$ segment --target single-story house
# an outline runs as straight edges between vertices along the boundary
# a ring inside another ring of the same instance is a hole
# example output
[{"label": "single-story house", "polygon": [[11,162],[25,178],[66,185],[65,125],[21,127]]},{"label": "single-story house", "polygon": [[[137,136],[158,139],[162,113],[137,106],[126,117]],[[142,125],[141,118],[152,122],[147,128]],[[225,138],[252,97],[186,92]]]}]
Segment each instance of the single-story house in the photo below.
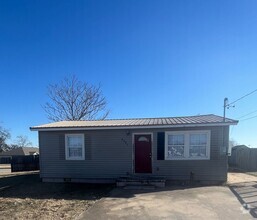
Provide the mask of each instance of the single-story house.
[{"label": "single-story house", "polygon": [[33,147],[17,147],[19,148],[12,149],[8,151],[2,152],[0,154],[0,163],[11,163],[11,158],[14,156],[19,156],[34,155],[38,155],[39,153],[39,148]]},{"label": "single-story house", "polygon": [[229,139],[229,125],[236,125],[238,121],[211,114],[209,115],[202,115],[181,117],[150,118],[80,121],[63,121],[31,127],[31,131],[38,131],[40,155],[40,175],[43,181],[47,182],[51,181],[60,182],[66,181],[81,182],[113,182],[121,176],[145,176],[162,177],[168,180],[188,180],[193,179],[198,181],[225,182],[227,178],[228,159],[227,154]]}]

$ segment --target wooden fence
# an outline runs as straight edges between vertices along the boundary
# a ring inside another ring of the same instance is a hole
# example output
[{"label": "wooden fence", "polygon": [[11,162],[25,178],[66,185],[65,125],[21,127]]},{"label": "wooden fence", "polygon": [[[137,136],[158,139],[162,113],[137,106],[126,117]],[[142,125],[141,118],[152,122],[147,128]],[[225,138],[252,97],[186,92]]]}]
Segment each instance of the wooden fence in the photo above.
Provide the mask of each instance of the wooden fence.
[{"label": "wooden fence", "polygon": [[39,155],[31,155],[27,156],[12,156],[11,165],[11,170],[12,172],[27,171],[39,170]]},{"label": "wooden fence", "polygon": [[0,164],[10,164],[11,162],[11,156],[7,157],[0,157]]},{"label": "wooden fence", "polygon": [[229,165],[232,167],[234,167],[245,170],[246,171],[252,172],[256,172],[257,170],[257,148],[252,148],[244,147],[242,148],[237,148],[233,149],[232,147],[232,152],[230,157],[229,158]]}]

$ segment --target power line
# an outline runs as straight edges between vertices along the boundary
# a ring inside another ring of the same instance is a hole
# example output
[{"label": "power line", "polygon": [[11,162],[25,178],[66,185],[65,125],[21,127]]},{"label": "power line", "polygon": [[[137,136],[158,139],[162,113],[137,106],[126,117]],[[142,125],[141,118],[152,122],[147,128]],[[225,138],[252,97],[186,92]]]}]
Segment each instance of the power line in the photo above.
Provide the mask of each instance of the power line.
[{"label": "power line", "polygon": [[243,96],[228,104],[229,107],[231,105],[246,97],[252,94],[257,91],[257,89],[256,89],[251,92]]},{"label": "power line", "polygon": [[248,118],[240,120],[240,121],[244,121],[252,119],[257,117],[257,115],[249,118]]},{"label": "power line", "polygon": [[[224,100],[224,104],[223,108],[224,108],[223,114],[223,118],[225,119],[223,119],[225,122],[226,109],[229,109],[231,107],[235,107],[235,105],[232,105],[239,101],[248,96],[256,92],[257,90],[257,89],[253,90],[252,92],[248,93],[241,97],[230,103],[228,103],[228,99],[226,97]],[[251,114],[253,113],[249,113],[247,114]],[[252,118],[247,118],[250,119]],[[245,120],[247,120],[246,118]]]},{"label": "power line", "polygon": [[240,119],[252,114],[256,112],[257,112],[257,110],[253,111],[244,115],[239,117],[238,119]]}]

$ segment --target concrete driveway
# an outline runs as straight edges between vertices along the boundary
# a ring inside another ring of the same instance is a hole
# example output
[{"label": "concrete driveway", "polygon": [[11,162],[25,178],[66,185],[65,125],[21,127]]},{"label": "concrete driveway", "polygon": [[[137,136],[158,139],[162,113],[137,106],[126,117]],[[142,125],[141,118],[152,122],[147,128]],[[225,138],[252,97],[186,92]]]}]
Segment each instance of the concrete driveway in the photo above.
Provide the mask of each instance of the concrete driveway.
[{"label": "concrete driveway", "polygon": [[176,219],[180,220],[205,219],[231,219],[236,220],[253,219],[253,217],[248,209],[243,206],[230,188],[225,186],[211,186],[207,187],[200,187],[190,188],[182,187],[178,188],[172,187],[167,187],[161,190],[126,190],[117,188],[112,191],[110,197],[101,199],[101,200],[88,210],[80,215],[78,219],[93,219],[102,220],[113,219],[111,220],[120,219],[143,219]]},{"label": "concrete driveway", "polygon": [[[252,175],[249,175],[245,173],[229,173],[228,183],[230,189],[237,198],[238,200],[241,204],[243,208],[251,214],[252,218],[257,218],[257,177]],[[257,173],[254,174],[257,175]]]}]

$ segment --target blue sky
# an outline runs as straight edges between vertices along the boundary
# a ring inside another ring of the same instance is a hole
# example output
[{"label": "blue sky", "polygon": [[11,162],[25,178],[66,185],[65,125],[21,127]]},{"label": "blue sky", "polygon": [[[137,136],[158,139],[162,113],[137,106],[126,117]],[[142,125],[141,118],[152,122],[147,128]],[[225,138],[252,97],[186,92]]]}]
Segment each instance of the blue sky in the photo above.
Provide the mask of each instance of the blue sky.
[{"label": "blue sky", "polygon": [[[30,126],[49,122],[41,106],[47,101],[47,84],[57,82],[67,75],[76,74],[79,79],[94,84],[101,83],[103,92],[107,99],[110,110],[109,118],[177,116],[214,113],[220,115],[224,114],[222,107],[224,97],[228,97],[231,102],[257,88],[257,0],[240,1],[236,0],[227,1],[211,0],[166,0],[110,0],[74,1],[36,0],[1,0],[0,5],[0,87],[1,101],[0,116],[1,126],[10,129],[13,141],[17,135],[27,135],[33,143],[37,146],[37,133],[29,131]],[[241,122],[231,129],[231,137],[239,143],[257,147],[257,117]],[[257,109],[257,92],[236,103],[236,107],[227,111],[228,117],[236,119]],[[255,112],[245,118],[257,115]]]}]

